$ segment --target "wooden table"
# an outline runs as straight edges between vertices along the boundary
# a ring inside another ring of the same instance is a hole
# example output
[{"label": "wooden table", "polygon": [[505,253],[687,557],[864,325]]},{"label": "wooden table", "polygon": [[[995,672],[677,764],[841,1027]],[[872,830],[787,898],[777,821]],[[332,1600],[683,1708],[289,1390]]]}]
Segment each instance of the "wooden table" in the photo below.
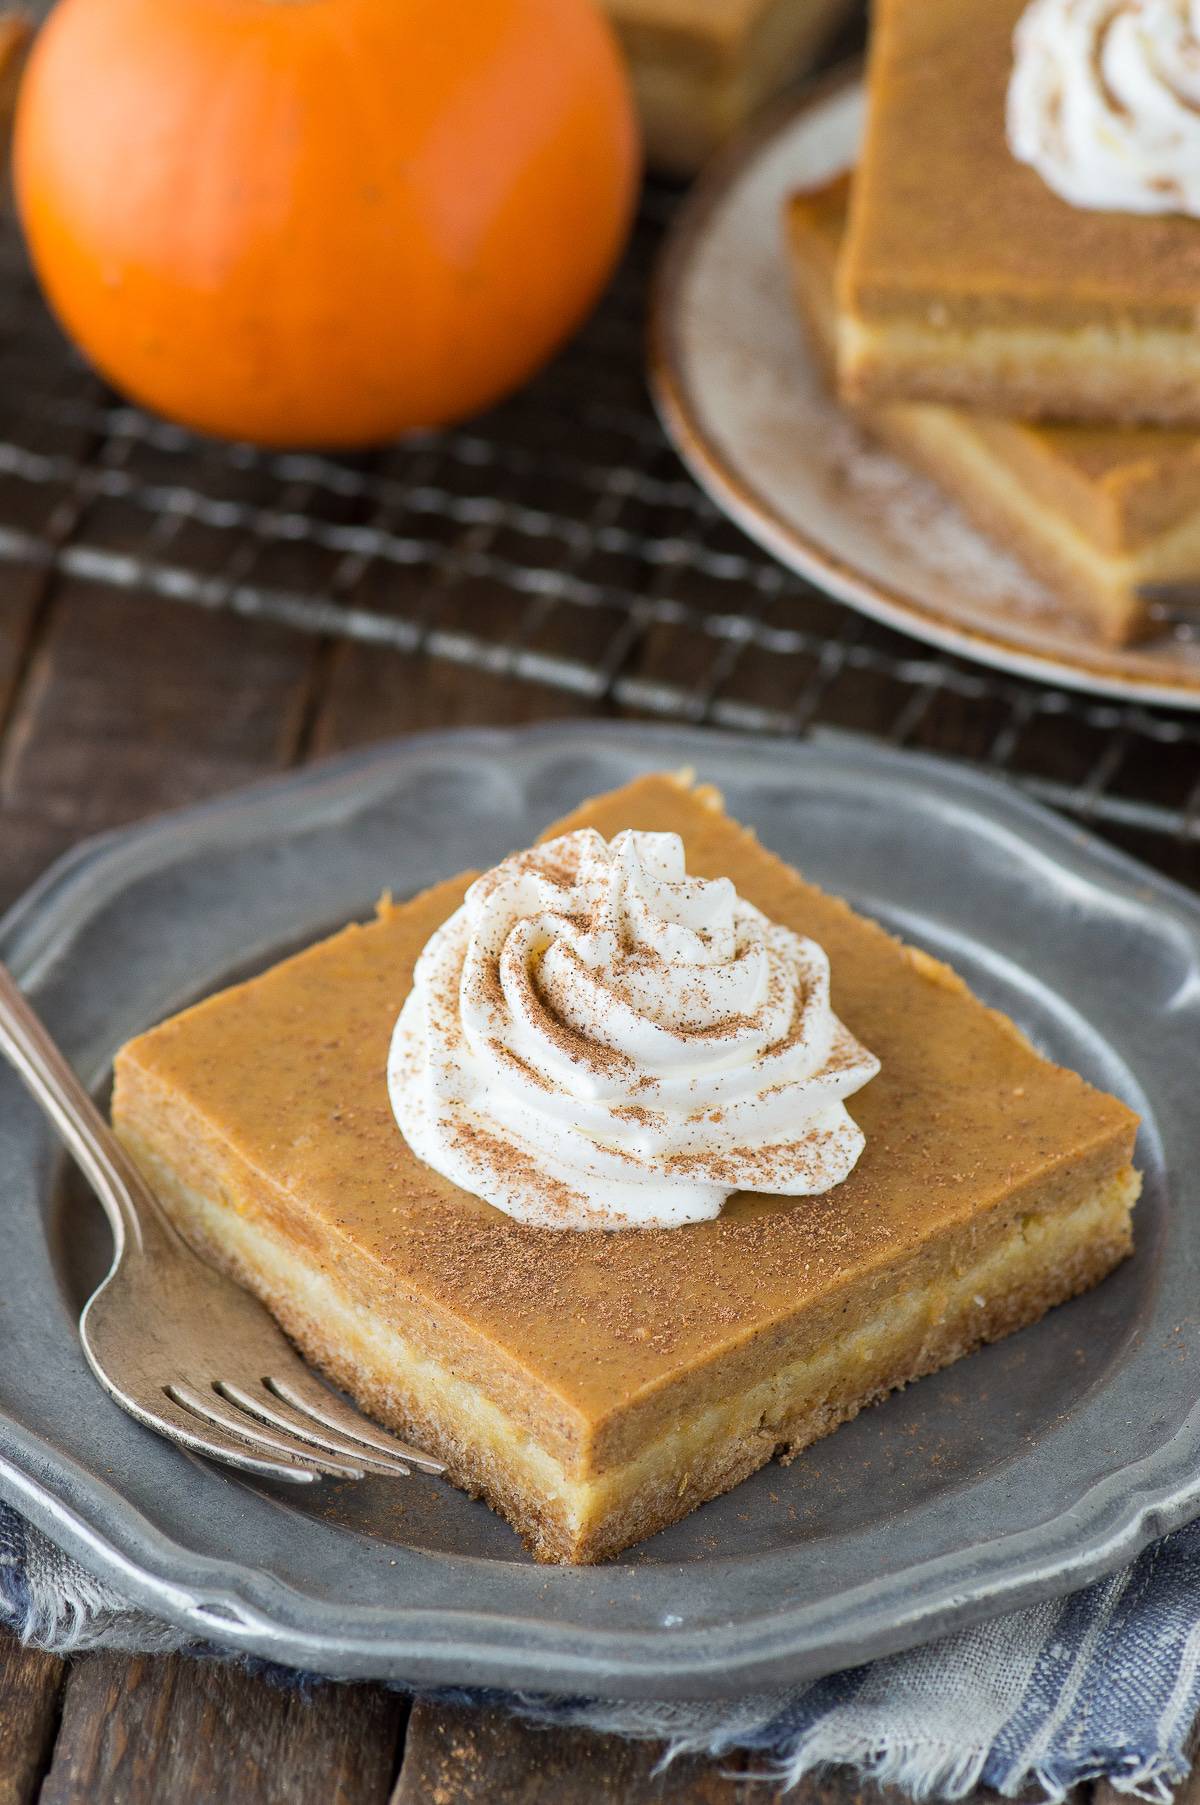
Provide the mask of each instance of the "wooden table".
[{"label": "wooden table", "polygon": [[[436,726],[622,712],[800,733],[824,724],[999,767],[1190,882],[1200,876],[1200,721],[1069,697],[977,671],[858,619],[772,566],[701,502],[652,422],[640,376],[641,310],[647,262],[667,201],[646,214],[632,262],[596,323],[551,375],[497,417],[452,438],[338,466],[199,448],[117,406],[64,352],[0,231],[0,902],[6,903],[78,838],[364,742]],[[257,1804],[449,1805],[760,1801],[775,1795],[746,1760],[680,1762],[656,1776],[656,1748],[523,1727],[498,1712],[433,1707],[372,1686],[325,1686],[304,1697],[227,1665],[90,1653],[65,1662],[22,1650],[0,1633],[0,1805]],[[804,1785],[805,1803],[856,1798],[847,1782]]]},{"label": "wooden table", "polygon": [[[9,588],[0,613],[0,883],[6,903],[55,856],[81,836],[363,742],[441,724],[510,722],[608,709],[553,690],[436,661],[312,636],[218,612],[165,608],[155,599],[33,573]],[[226,1664],[90,1653],[66,1662],[28,1651],[0,1634],[0,1805],[159,1805],[202,1805],[203,1801],[428,1805],[663,1801],[746,1805],[775,1796],[775,1788],[748,1778],[753,1762],[684,1760],[656,1776],[657,1749],[586,1734],[528,1729],[500,1713],[415,1703],[379,1687],[327,1685],[304,1697]],[[824,1781],[800,1789],[804,1801],[852,1799],[849,1784]]]}]

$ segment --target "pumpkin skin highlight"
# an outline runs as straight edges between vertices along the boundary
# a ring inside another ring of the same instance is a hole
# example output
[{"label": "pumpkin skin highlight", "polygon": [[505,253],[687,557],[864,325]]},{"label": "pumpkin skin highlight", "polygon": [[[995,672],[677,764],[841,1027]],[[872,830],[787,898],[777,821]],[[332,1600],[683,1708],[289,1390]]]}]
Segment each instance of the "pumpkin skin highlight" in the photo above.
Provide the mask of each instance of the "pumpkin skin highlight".
[{"label": "pumpkin skin highlight", "polygon": [[19,212],[37,274],[60,323],[102,374],[136,401],[201,432],[270,445],[359,446],[458,418],[486,406],[523,382],[579,324],[609,275],[627,234],[639,175],[638,137],[627,80],[611,30],[588,0],[62,0],[36,43],[20,92],[14,138],[14,177]]}]

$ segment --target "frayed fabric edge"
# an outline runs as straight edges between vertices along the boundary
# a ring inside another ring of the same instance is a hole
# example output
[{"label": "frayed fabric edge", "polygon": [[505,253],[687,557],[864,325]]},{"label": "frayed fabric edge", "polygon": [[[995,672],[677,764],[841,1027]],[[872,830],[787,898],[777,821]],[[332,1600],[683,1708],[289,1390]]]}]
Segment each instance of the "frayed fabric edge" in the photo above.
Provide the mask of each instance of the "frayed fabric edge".
[{"label": "frayed fabric edge", "polygon": [[887,1744],[859,1742],[843,1733],[834,1738],[818,1723],[793,1746],[764,1765],[764,1776],[790,1790],[803,1778],[818,1769],[849,1767],[863,1780],[900,1789],[916,1802],[933,1799],[958,1800],[977,1788],[989,1750],[985,1749],[956,1750],[914,1739],[899,1738]]},{"label": "frayed fabric edge", "polygon": [[[764,1762],[760,1770],[740,1770],[739,1780],[762,1779],[788,1792],[810,1775],[847,1767],[859,1781],[899,1789],[915,1801],[961,1800],[986,1783],[987,1750],[950,1754],[943,1748],[901,1739],[887,1747],[853,1746],[853,1740],[824,1738],[819,1725],[790,1750]],[[1028,1798],[1032,1787],[1038,1788],[1046,1805],[1059,1805],[1079,1786],[1103,1778],[1116,1792],[1157,1805],[1170,1805],[1177,1789],[1188,1776],[1191,1765],[1183,1755],[1142,1755],[1109,1753],[1069,1767],[1051,1769],[1034,1764],[1010,1774],[1002,1796]],[[719,1748],[701,1748],[699,1738],[693,1737],[667,1747],[660,1767],[680,1753],[707,1753],[718,1758],[731,1752],[724,1737]]]},{"label": "frayed fabric edge", "polygon": [[1150,1805],[1170,1805],[1176,1790],[1191,1773],[1191,1763],[1182,1750],[1152,1753],[1110,1748],[1095,1751],[1085,1760],[1071,1763],[1069,1767],[1038,1764],[1013,1777],[1003,1790],[1011,1797],[1025,1790],[1031,1782],[1041,1788],[1048,1805],[1061,1805],[1071,1791],[1080,1785],[1103,1779],[1115,1792],[1148,1801]]},{"label": "frayed fabric edge", "polygon": [[32,1586],[23,1609],[7,1596],[0,1605],[0,1613],[24,1645],[63,1656],[97,1648],[116,1649],[126,1653],[169,1654],[199,1647],[195,1639],[169,1625],[157,1621],[119,1601],[103,1587],[78,1587],[70,1597]]},{"label": "frayed fabric edge", "polygon": [[582,1701],[568,1703],[522,1694],[508,1701],[526,1718],[546,1727],[568,1725],[666,1743],[658,1770],[687,1755],[702,1755],[715,1760],[758,1745],[763,1763],[759,1772],[740,1772],[739,1779],[761,1778],[787,1790],[815,1770],[849,1766],[861,1779],[899,1786],[915,1800],[962,1798],[978,1785],[989,1749],[949,1750],[942,1744],[901,1738],[886,1746],[834,1732],[828,1723],[815,1723],[778,1754],[768,1755],[761,1745],[781,1710],[796,1701],[776,1695],[761,1695],[745,1700],[739,1710],[723,1706],[724,1716],[719,1728],[705,1719],[717,1715],[709,1706],[649,1702],[611,1706]]},{"label": "frayed fabric edge", "polygon": [[[760,1778],[788,1792],[809,1774],[848,1768],[859,1780],[900,1789],[915,1801],[958,1800],[995,1781],[987,1774],[991,1748],[949,1749],[943,1741],[901,1737],[886,1743],[857,1738],[818,1722],[776,1755],[761,1754],[761,1766],[738,1772],[739,1780]],[[666,1743],[656,1771],[689,1754],[719,1760],[762,1741],[783,1700],[764,1696],[746,1700],[735,1721],[725,1720],[719,1730],[704,1721],[709,1707],[649,1702],[614,1706],[585,1701],[559,1701],[536,1696],[493,1694],[528,1720],[548,1728],[567,1725]],[[1118,1792],[1154,1805],[1168,1805],[1191,1768],[1183,1752],[1151,1753],[1107,1748],[1071,1764],[1008,1764],[1002,1795],[1017,1798],[1036,1788],[1047,1805],[1059,1805],[1074,1787],[1104,1777]],[[462,1691],[456,1695],[466,1703],[471,1695]]]}]

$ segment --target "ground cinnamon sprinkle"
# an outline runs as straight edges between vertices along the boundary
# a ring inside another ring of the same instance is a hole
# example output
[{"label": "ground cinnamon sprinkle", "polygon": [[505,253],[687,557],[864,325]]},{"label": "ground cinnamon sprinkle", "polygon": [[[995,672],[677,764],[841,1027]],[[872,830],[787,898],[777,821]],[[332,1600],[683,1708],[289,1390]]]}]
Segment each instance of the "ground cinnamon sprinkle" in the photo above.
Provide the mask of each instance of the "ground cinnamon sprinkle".
[{"label": "ground cinnamon sprinkle", "polygon": [[[821,1182],[820,1163],[840,1146],[837,1137],[807,1133],[797,1086],[798,1140],[766,1148],[729,1144],[734,1130],[723,1106],[703,1104],[709,1047],[724,1051],[744,1042],[744,1071],[737,1076],[747,1095],[758,1092],[775,1061],[808,1034],[811,997],[803,958],[780,949],[752,923],[716,934],[697,927],[678,937],[688,914],[656,916],[652,898],[623,899],[606,878],[600,842],[515,854],[501,870],[480,880],[479,899],[484,911],[495,892],[506,896],[483,957],[463,947],[464,961],[442,980],[429,1020],[452,1041],[463,1036],[462,1004],[477,1006],[490,1025],[486,1052],[499,1072],[567,1104],[574,1092],[589,1099],[587,1132],[597,1134],[602,1158],[620,1161],[633,1185],[658,1179],[734,1191],[746,1180],[765,1192]],[[589,1196],[598,1180],[587,1146],[563,1146],[565,1181],[550,1179],[541,1166],[542,1133],[513,1147],[484,1112],[450,1130],[459,1154],[476,1173],[475,1195],[534,1213],[534,1219],[613,1229],[646,1206],[634,1189],[623,1199],[621,1178],[594,1203]],[[697,1049],[694,1069],[684,1055],[670,1082],[697,1097],[697,1107],[653,1107],[664,1076],[622,1048],[630,1015]],[[738,1008],[748,977],[757,986],[765,957],[766,997],[752,1009]],[[829,1069],[849,1067],[859,1050],[844,1033],[835,1043]],[[582,1125],[546,1120],[546,1148],[563,1134],[570,1144]],[[505,887],[515,872],[538,880],[518,901]],[[648,1153],[619,1138],[620,1123],[642,1129]],[[695,951],[697,941],[722,953],[716,965]],[[609,1080],[597,1098],[581,1074]],[[662,1141],[686,1144],[671,1156],[658,1151]],[[765,1046],[767,1025],[780,1037]],[[579,1075],[563,1073],[554,1055]]]},{"label": "ground cinnamon sprinkle", "polygon": [[754,1018],[744,1014],[726,1017],[714,1024],[704,1027],[692,1027],[685,1030],[687,1038],[702,1042],[710,1042],[733,1038],[740,1034],[752,1031],[756,1025]]},{"label": "ground cinnamon sprinkle", "polygon": [[698,1333],[744,1320],[750,1283],[755,1294],[783,1286],[791,1295],[822,1273],[838,1269],[851,1242],[860,1251],[887,1240],[887,1224],[868,1220],[859,1209],[849,1221],[836,1193],[805,1199],[802,1210],[781,1212],[768,1201],[754,1201],[751,1214],[736,1208],[697,1227],[600,1233],[522,1224],[489,1211],[477,1219],[459,1216],[453,1236],[446,1237],[443,1219],[435,1213],[408,1223],[403,1238],[408,1258],[439,1278],[458,1307],[472,1308],[541,1334],[552,1325],[556,1344],[563,1332],[563,1300],[585,1301],[589,1329],[604,1342],[660,1359],[689,1344]]},{"label": "ground cinnamon sprinkle", "polygon": [[573,1216],[586,1207],[586,1200],[569,1186],[546,1173],[520,1146],[489,1133],[474,1123],[467,1121],[453,1125],[451,1136],[456,1149],[482,1171],[489,1169],[507,1177],[514,1186],[524,1186],[535,1196],[548,1215]]},{"label": "ground cinnamon sprinkle", "polygon": [[536,986],[531,974],[525,972],[524,981],[529,999],[539,1010],[538,1025],[549,1041],[569,1059],[599,1075],[613,1076],[630,1072],[634,1069],[632,1058],[601,1042],[590,1039],[561,1018],[549,999]]},{"label": "ground cinnamon sprinkle", "polygon": [[578,880],[580,860],[578,852],[570,846],[555,846],[551,843],[544,843],[538,847],[525,850],[513,857],[510,864],[523,875],[528,874],[537,875],[557,889],[571,890]]},{"label": "ground cinnamon sprinkle", "polygon": [[836,1139],[831,1132],[813,1129],[806,1133],[803,1139],[770,1146],[724,1150],[678,1151],[667,1156],[662,1162],[663,1170],[673,1176],[692,1176],[701,1180],[738,1187],[749,1166],[753,1169],[757,1187],[769,1191],[772,1185],[792,1181],[796,1174],[815,1171]]},{"label": "ground cinnamon sprinkle", "polygon": [[553,1092],[553,1086],[547,1077],[501,1042],[498,1038],[490,1037],[488,1041],[489,1049],[499,1061],[544,1092]]},{"label": "ground cinnamon sprinkle", "polygon": [[482,964],[475,987],[475,999],[479,1005],[492,1014],[504,1012],[506,1006],[497,963],[490,960]]}]

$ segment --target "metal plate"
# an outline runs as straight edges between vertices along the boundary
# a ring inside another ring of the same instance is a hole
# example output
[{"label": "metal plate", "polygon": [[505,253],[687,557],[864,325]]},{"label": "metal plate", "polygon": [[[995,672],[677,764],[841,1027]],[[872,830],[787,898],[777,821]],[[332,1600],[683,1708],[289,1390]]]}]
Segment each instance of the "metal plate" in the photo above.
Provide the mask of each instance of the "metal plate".
[{"label": "metal plate", "polygon": [[1179,707],[1200,708],[1200,646],[1193,598],[1188,619],[1165,619],[1160,631],[1133,648],[1107,649],[1049,591],[968,522],[944,493],[871,440],[832,396],[798,319],[785,250],[783,206],[792,191],[827,180],[855,161],[865,108],[862,84],[851,72],[791,100],[714,169],[677,216],[656,284],[651,337],[651,375],[661,417],[678,450],[709,495],[760,544],[790,567],[869,616],[980,663],[1090,692]]},{"label": "metal plate", "polygon": [[612,1565],[580,1570],[535,1567],[499,1518],[436,1479],[323,1486],[313,1497],[244,1481],[181,1454],[125,1417],[94,1385],[76,1345],[74,1315],[107,1254],[100,1214],[66,1178],[49,1136],[13,1077],[0,1073],[0,1164],[7,1214],[0,1308],[0,1493],[147,1608],[230,1646],[340,1674],[584,1691],[613,1696],[731,1694],[856,1662],[1018,1603],[1065,1590],[1127,1558],[1149,1538],[1200,1511],[1200,1212],[1194,1079],[1200,1032],[1200,905],[994,782],[935,762],[836,740],[802,746],[653,729],[580,725],[426,737],[303,773],[87,846],[48,877],[0,928],[2,951],[87,1080],[101,1089],[117,1044],[163,1014],[369,907],[385,886],[400,894],[526,843],[563,810],[644,770],[692,764],[771,847],[906,936],[952,961],[987,1000],[1010,1012],[1048,1053],[1125,1096],[1144,1116],[1136,1256],[1102,1286],[1019,1335],[907,1390],[781,1468],[773,1466]]}]

